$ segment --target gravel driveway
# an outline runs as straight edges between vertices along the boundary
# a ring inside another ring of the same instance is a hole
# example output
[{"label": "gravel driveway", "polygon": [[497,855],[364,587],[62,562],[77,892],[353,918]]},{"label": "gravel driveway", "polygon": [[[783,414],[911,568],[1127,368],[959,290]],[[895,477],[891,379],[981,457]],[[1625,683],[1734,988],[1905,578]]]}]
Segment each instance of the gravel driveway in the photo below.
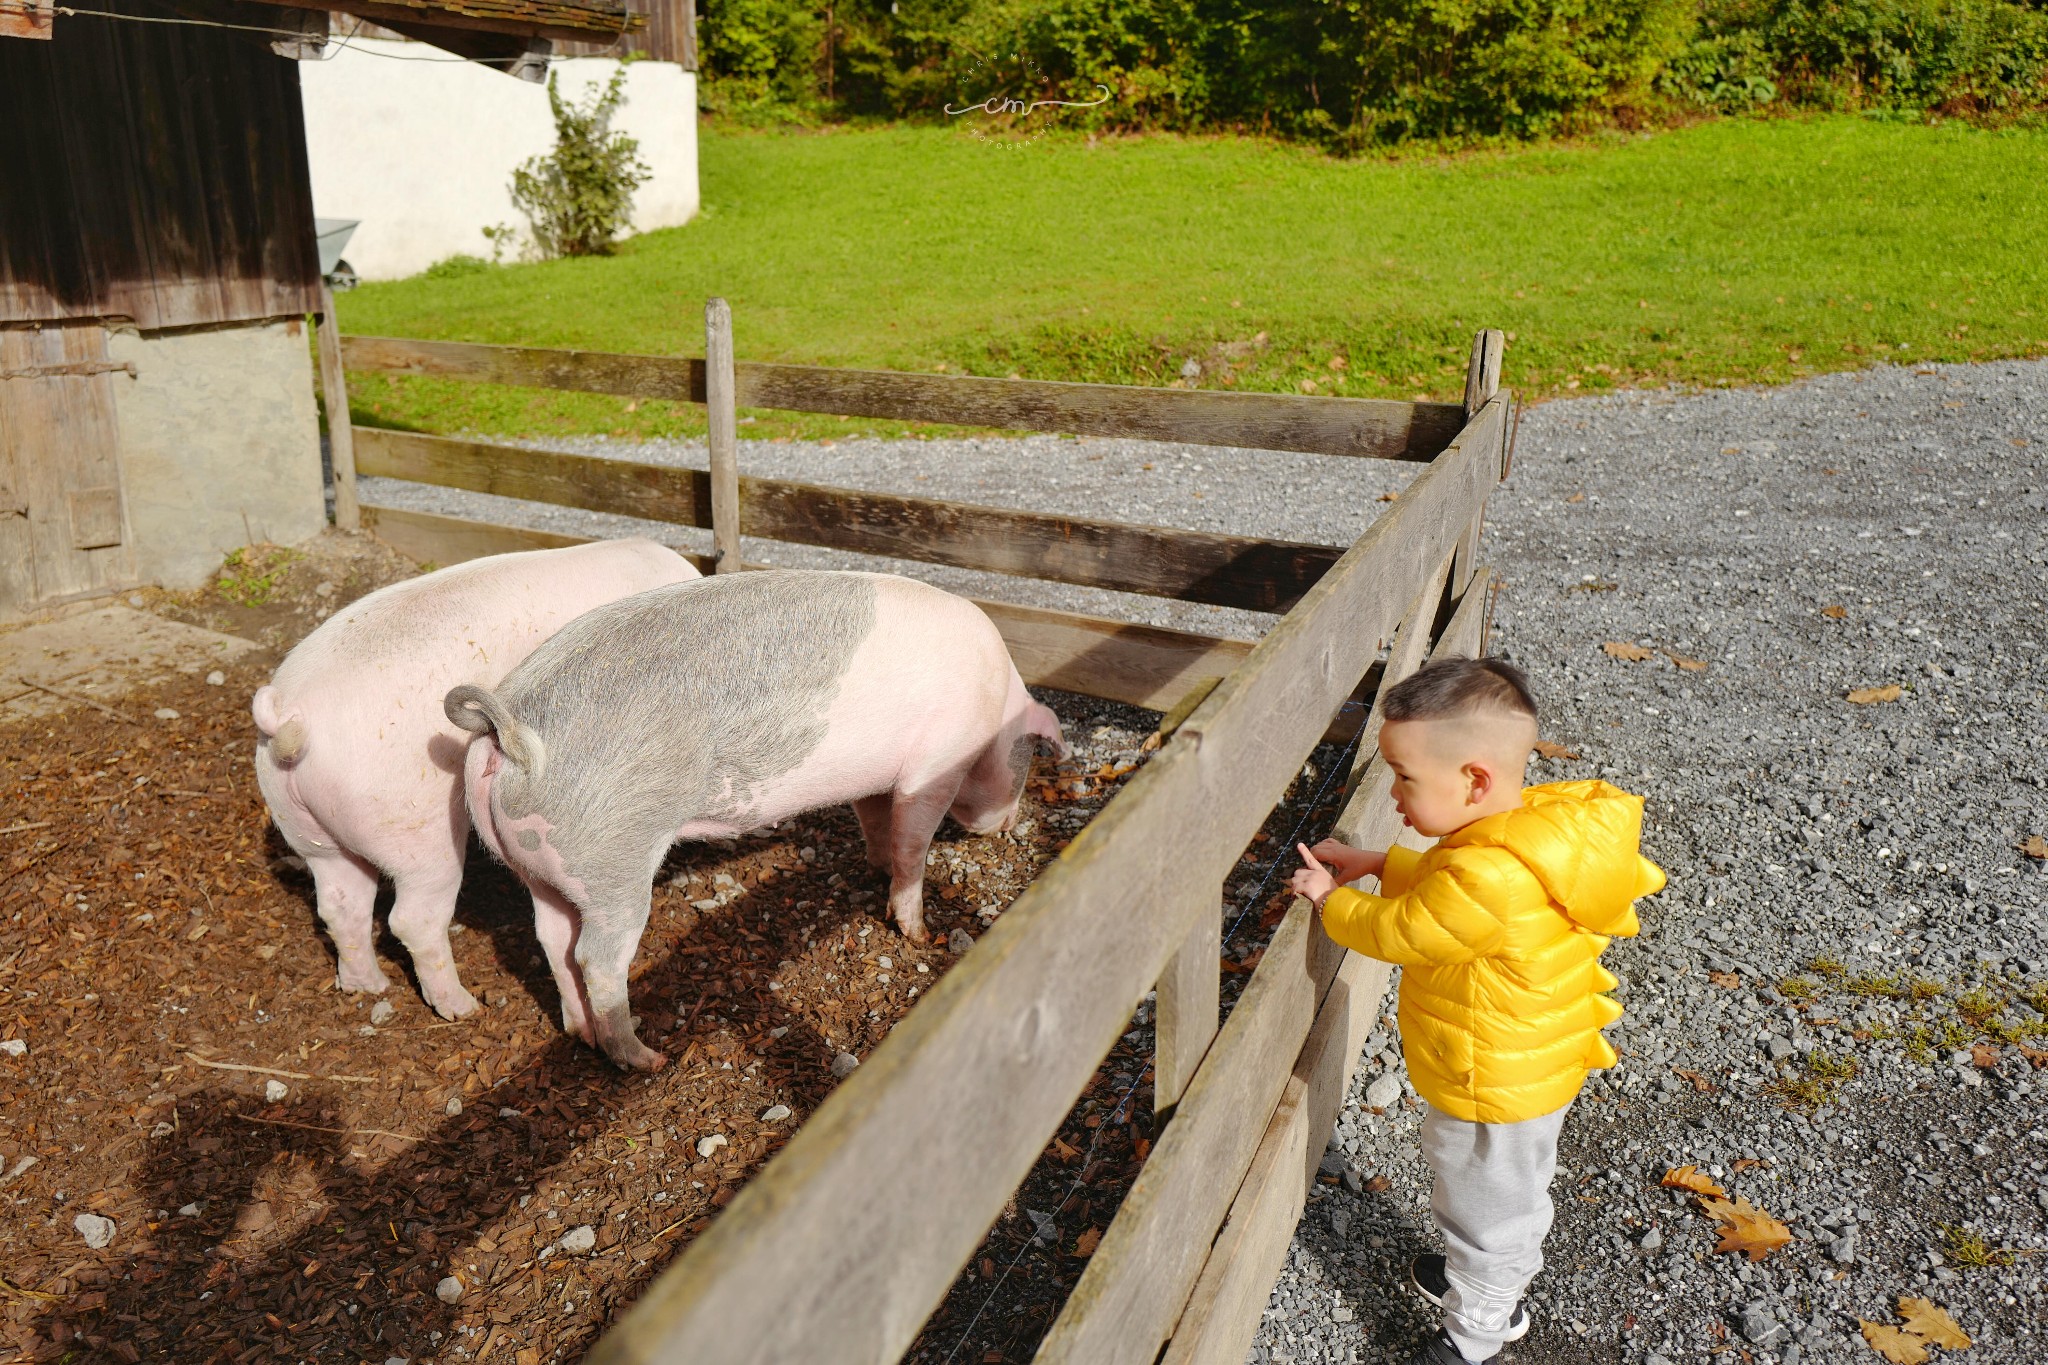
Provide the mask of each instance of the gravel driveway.
[{"label": "gravel driveway", "polygon": [[[1645,850],[1670,872],[1671,888],[1643,906],[1644,934],[1609,951],[1627,1014],[1611,1031],[1625,1062],[1587,1090],[1564,1134],[1549,1270],[1535,1287],[1535,1331],[1507,1359],[1530,1362],[1876,1362],[1858,1320],[1895,1324],[1899,1295],[1932,1298],[1978,1340],[1965,1361],[2034,1361],[2048,1337],[2048,1108],[2031,1062],[2048,1062],[2048,875],[2016,845],[2047,833],[2048,361],[1832,375],[1783,390],[1632,394],[1545,404],[1523,418],[1514,476],[1493,501],[1489,558],[1504,574],[1495,645],[1530,668],[1547,705],[1545,735],[1581,757],[1537,761],[1535,781],[1601,775],[1650,797]],[[1329,542],[1348,540],[1415,471],[1408,466],[1134,442],[1048,438],[744,445],[747,471],[1046,510]],[[1374,1037],[1251,1358],[1255,1361],[1403,1361],[1432,1324],[1404,1285],[1408,1258],[1431,1244],[1415,1111],[1390,1030]],[[959,590],[1250,638],[1272,617],[921,567],[919,574]],[[1715,1223],[1661,1177],[1688,1163],[1786,1224],[1793,1240],[1756,1261],[1715,1251]],[[618,518],[365,479],[366,500],[594,535],[636,528]],[[703,466],[701,444],[551,443],[624,458]],[[749,556],[791,565],[873,563],[824,551],[749,544]],[[1848,693],[1897,685],[1896,699],[1852,705]]]}]

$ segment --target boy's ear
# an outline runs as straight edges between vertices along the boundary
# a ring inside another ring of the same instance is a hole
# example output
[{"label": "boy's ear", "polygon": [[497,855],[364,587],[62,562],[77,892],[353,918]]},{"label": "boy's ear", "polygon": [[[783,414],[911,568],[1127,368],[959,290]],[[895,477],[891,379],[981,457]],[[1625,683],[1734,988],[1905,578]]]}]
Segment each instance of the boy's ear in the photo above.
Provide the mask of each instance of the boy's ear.
[{"label": "boy's ear", "polygon": [[1471,763],[1464,765],[1462,772],[1468,783],[1468,804],[1478,804],[1488,798],[1495,783],[1495,777],[1491,770],[1483,764]]}]

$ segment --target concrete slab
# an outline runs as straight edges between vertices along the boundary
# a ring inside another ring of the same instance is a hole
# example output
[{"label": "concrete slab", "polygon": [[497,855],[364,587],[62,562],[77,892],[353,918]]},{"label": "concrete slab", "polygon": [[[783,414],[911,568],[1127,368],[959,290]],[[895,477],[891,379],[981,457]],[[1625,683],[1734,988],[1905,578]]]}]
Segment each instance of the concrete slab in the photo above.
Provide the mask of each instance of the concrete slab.
[{"label": "concrete slab", "polygon": [[128,690],[179,673],[207,672],[259,647],[252,641],[176,622],[116,604],[0,633],[0,722],[50,715],[78,706],[119,710],[118,698]]}]

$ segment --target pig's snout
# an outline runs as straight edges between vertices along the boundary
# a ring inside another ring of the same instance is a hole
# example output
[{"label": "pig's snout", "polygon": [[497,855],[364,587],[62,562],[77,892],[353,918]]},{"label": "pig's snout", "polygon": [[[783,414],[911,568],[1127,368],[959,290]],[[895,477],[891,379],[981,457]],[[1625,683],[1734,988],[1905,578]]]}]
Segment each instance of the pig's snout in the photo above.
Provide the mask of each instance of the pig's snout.
[{"label": "pig's snout", "polygon": [[545,748],[538,734],[518,721],[500,698],[485,688],[464,684],[451,689],[444,699],[444,709],[450,721],[460,728],[473,734],[494,734],[500,749],[508,760],[532,778],[538,778],[544,765]]}]

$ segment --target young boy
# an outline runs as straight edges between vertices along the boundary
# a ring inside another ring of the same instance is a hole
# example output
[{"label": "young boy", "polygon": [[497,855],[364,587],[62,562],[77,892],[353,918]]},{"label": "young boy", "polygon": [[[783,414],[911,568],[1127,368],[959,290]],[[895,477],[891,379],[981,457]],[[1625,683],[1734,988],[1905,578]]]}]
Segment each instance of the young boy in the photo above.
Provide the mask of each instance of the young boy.
[{"label": "young boy", "polygon": [[[1521,670],[1497,659],[1452,659],[1429,664],[1387,691],[1379,749],[1393,773],[1392,797],[1407,826],[1439,841],[1428,851],[1361,851],[1331,840],[1301,850],[1306,866],[1292,877],[1292,889],[1314,901],[1333,940],[1363,954],[1404,967],[1398,1019],[1410,1079],[1428,1104],[1420,1141],[1435,1178],[1431,1207],[1449,1254],[1417,1257],[1411,1274],[1418,1291],[1444,1309],[1443,1329],[1423,1348],[1414,1365],[1494,1365],[1501,1346],[1529,1329],[1522,1294],[1543,1264],[1541,1247],[1554,1216],[1548,1192],[1562,1120],[1590,1072],[1619,1060],[1599,1031],[1622,1011],[1604,992],[1619,983],[1597,961],[1611,936],[1633,936],[1639,928],[1632,902],[1665,886],[1663,873],[1638,853],[1643,801],[1598,780],[1523,787],[1524,768],[1537,736],[1537,707]],[[1338,884],[1378,876],[1379,895]]]}]

